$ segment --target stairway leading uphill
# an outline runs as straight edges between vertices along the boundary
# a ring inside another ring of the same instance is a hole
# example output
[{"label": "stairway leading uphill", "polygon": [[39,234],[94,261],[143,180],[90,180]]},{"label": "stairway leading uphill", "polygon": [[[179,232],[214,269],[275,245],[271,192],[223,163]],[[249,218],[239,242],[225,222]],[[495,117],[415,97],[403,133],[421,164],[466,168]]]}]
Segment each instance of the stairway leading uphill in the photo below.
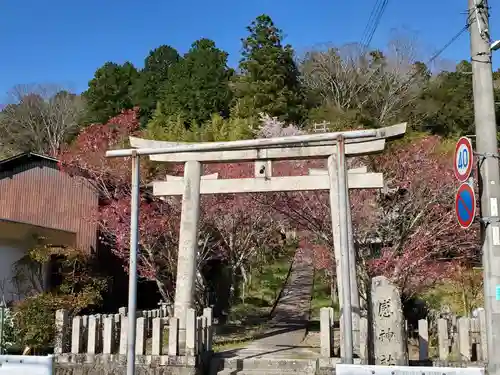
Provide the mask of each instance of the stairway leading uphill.
[{"label": "stairway leading uphill", "polygon": [[314,274],[313,255],[311,249],[298,249],[295,253],[291,271],[278,303],[275,308],[267,330],[263,337],[254,341],[244,348],[237,350],[219,353],[212,361],[210,374],[216,374],[264,374],[273,375],[294,373],[299,374],[314,374],[317,354],[303,345],[310,313],[310,305]]}]

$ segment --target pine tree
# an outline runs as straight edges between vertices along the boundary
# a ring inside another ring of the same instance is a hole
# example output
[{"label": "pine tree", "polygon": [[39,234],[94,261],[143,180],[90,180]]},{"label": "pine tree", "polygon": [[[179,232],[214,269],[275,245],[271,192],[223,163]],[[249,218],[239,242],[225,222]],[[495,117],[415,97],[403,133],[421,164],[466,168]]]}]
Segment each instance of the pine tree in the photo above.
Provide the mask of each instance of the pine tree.
[{"label": "pine tree", "polygon": [[129,61],[122,65],[111,62],[107,62],[101,67],[96,70],[94,77],[89,83],[88,89],[82,94],[87,103],[87,111],[86,122],[104,123],[110,118],[118,114],[125,109],[132,109],[133,103],[130,92],[130,89],[139,75],[136,69]]},{"label": "pine tree", "polygon": [[305,113],[303,92],[299,80],[299,72],[294,59],[294,52],[291,46],[282,44],[283,32],[275,26],[271,18],[265,14],[257,17],[247,29],[250,35],[243,41],[243,57],[240,63],[241,76],[236,79],[234,89],[237,100],[233,110],[235,115],[244,117],[255,116],[262,112],[285,121],[300,123]]},{"label": "pine tree", "polygon": [[229,85],[230,79],[234,72],[227,65],[227,53],[218,48],[212,40],[206,39],[200,39],[192,44],[191,48],[180,61],[171,68],[168,73],[168,78],[163,88],[161,102],[164,113],[169,115],[181,113],[188,123],[196,122],[200,124],[210,119],[211,115],[216,113],[226,117],[229,113],[229,109],[232,99],[232,95]]}]

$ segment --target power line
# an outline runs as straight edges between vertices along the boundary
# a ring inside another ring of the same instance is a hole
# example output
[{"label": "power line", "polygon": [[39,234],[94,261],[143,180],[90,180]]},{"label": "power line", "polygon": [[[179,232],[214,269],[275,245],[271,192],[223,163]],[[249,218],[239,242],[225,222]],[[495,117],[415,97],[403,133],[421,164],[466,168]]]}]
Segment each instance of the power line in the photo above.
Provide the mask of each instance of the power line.
[{"label": "power line", "polygon": [[387,7],[389,0],[378,0],[372,9],[369,19],[363,33],[363,36],[361,40],[361,44],[363,49],[364,50],[368,48],[379,25],[382,17]]},{"label": "power line", "polygon": [[374,25],[371,33],[369,36],[368,40],[366,42],[366,46],[368,47],[370,45],[374,35],[380,23],[382,17],[386,9],[388,2],[388,0],[384,0],[382,7],[378,15]]},{"label": "power line", "polygon": [[369,18],[363,32],[362,37],[360,40],[360,44],[363,46],[365,45],[365,41],[367,40],[370,33],[374,19],[375,14],[379,12],[378,7],[379,9],[381,5],[383,1],[384,0],[377,0],[371,11]]},{"label": "power line", "polygon": [[431,63],[443,52],[452,44],[467,30],[469,26],[468,23],[456,34],[436,53],[430,58],[426,64],[430,64]]},{"label": "power line", "polygon": [[466,23],[450,40],[431,57],[426,63],[426,65],[430,64],[431,63],[438,57],[452,44],[469,28],[471,19],[474,15],[473,14],[469,12]]},{"label": "power line", "polygon": [[[429,59],[425,64],[427,66],[430,64],[437,58],[452,44],[469,28],[470,18],[472,16],[469,16],[466,25],[461,28],[454,36]],[[416,71],[405,81],[395,90],[394,94],[396,94],[397,93],[413,80],[420,72]]]}]

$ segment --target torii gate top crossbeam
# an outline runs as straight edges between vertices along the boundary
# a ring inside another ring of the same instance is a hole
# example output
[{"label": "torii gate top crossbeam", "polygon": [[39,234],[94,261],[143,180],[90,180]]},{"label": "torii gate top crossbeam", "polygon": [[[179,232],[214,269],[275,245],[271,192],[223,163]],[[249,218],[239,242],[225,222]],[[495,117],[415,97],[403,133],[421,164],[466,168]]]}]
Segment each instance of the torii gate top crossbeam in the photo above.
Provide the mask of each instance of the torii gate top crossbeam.
[{"label": "torii gate top crossbeam", "polygon": [[281,137],[274,138],[258,139],[224,142],[210,142],[204,143],[182,144],[170,147],[111,150],[106,152],[106,157],[124,157],[136,155],[147,155],[170,154],[196,152],[202,152],[232,150],[257,149],[263,149],[275,146],[298,145],[302,145],[326,142],[334,142],[341,138],[352,141],[362,141],[388,138],[404,134],[406,130],[406,123],[388,127],[376,129],[328,133]]}]

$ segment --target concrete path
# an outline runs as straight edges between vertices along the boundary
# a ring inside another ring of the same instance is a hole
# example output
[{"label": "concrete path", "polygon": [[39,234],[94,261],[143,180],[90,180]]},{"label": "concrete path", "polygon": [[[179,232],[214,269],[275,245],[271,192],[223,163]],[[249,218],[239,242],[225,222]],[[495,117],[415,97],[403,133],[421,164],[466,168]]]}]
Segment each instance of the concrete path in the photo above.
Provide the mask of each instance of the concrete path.
[{"label": "concrete path", "polygon": [[246,347],[232,352],[231,355],[243,358],[310,358],[317,357],[317,352],[310,351],[304,342],[306,334],[306,327],[309,319],[311,295],[312,291],[314,271],[312,250],[298,249],[295,255],[290,274],[280,299],[276,307],[264,337],[253,342]]}]

